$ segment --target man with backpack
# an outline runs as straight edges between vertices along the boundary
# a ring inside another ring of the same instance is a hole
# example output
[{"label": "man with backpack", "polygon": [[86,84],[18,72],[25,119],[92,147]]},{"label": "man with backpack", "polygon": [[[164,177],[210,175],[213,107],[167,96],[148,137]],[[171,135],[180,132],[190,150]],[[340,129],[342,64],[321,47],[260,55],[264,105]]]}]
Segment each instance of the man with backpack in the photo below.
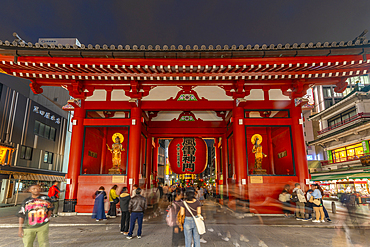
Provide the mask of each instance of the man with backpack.
[{"label": "man with backpack", "polygon": [[50,199],[53,205],[54,209],[52,216],[52,217],[56,217],[58,216],[59,204],[59,193],[61,192],[58,187],[59,183],[58,181],[54,181],[52,186],[50,188],[48,192],[48,196]]},{"label": "man with backpack", "polygon": [[296,183],[292,193],[291,196],[291,201],[296,203],[296,210],[295,214],[296,216],[296,220],[308,221],[305,216],[305,204],[306,200],[303,192],[299,183]]},{"label": "man with backpack", "polygon": [[129,207],[129,203],[131,198],[129,193],[127,193],[127,187],[123,187],[119,198],[120,202],[121,214],[121,233],[125,234],[123,235],[128,235],[129,226],[130,218]]}]

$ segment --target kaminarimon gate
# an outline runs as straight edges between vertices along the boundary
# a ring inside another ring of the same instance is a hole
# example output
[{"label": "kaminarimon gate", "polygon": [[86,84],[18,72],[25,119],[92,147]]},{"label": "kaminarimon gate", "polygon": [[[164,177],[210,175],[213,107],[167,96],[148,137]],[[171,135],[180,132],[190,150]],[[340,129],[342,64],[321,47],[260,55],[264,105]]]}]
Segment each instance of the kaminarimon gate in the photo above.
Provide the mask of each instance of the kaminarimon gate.
[{"label": "kaminarimon gate", "polygon": [[158,138],[183,138],[182,147],[193,143],[186,153],[179,149],[169,156],[182,154],[181,159],[170,165],[188,173],[195,172],[197,168],[192,158],[196,153],[195,138],[215,138],[217,184],[227,196],[235,196],[250,201],[250,207],[261,213],[275,213],[281,210],[262,203],[268,198],[277,198],[284,185],[298,182],[304,185],[309,177],[302,124],[301,109],[307,89],[315,85],[336,84],[335,92],[342,92],[346,87],[346,78],[368,73],[370,65],[370,46],[367,39],[345,42],[250,46],[193,46],[117,46],[57,46],[0,41],[0,68],[8,74],[31,80],[30,87],[35,94],[43,93],[43,87],[65,87],[73,98],[64,108],[74,111],[70,157],[67,178],[68,182],[65,203],[67,210],[79,212],[91,212],[93,204],[92,195],[101,185],[108,189],[114,184],[131,188],[134,183],[148,188],[157,182]]}]

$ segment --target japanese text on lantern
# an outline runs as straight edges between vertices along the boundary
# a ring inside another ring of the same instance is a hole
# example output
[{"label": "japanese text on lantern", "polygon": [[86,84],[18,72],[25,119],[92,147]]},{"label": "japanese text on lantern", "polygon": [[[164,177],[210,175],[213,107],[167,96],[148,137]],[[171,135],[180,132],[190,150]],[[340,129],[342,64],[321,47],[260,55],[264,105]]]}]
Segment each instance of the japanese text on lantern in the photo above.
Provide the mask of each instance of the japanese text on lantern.
[{"label": "japanese text on lantern", "polygon": [[195,154],[196,150],[195,146],[196,146],[195,142],[195,138],[183,138],[182,149],[183,155],[182,160],[183,164],[182,171],[185,172],[185,171],[194,172],[195,168],[195,158],[196,160]]},{"label": "japanese text on lantern", "polygon": [[180,144],[178,144],[176,145],[177,155],[177,167],[180,167],[181,162],[180,159]]}]

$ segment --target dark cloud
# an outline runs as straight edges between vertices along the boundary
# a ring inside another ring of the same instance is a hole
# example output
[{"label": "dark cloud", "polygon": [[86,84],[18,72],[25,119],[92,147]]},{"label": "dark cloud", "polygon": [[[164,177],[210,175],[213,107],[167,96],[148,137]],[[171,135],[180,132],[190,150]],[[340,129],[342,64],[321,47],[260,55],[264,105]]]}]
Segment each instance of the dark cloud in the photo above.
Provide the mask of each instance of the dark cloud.
[{"label": "dark cloud", "polygon": [[370,29],[370,0],[349,1],[319,0],[255,0],[251,1],[243,0],[175,0],[169,1],[155,0],[124,0],[110,1],[87,0],[39,1],[19,0],[21,1],[3,1],[0,10],[2,22],[0,26],[0,39],[12,40],[12,32],[17,32],[25,41],[37,42],[38,37],[77,37],[83,44],[108,44],[153,45],[157,44],[208,45],[256,44],[316,42],[350,40],[358,35],[365,29]]}]

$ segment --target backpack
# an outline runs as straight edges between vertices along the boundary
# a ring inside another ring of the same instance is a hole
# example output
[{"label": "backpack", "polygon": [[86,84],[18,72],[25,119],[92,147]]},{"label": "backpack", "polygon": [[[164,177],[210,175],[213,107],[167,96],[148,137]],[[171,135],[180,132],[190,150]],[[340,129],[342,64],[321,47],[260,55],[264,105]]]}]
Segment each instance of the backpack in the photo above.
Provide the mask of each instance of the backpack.
[{"label": "backpack", "polygon": [[168,226],[172,227],[177,225],[177,207],[180,207],[176,202],[172,204],[168,206],[169,207],[165,210],[168,212],[166,218],[166,222]]},{"label": "backpack", "polygon": [[298,196],[296,191],[295,191],[293,192],[292,193],[290,199],[291,202],[299,202]]}]

